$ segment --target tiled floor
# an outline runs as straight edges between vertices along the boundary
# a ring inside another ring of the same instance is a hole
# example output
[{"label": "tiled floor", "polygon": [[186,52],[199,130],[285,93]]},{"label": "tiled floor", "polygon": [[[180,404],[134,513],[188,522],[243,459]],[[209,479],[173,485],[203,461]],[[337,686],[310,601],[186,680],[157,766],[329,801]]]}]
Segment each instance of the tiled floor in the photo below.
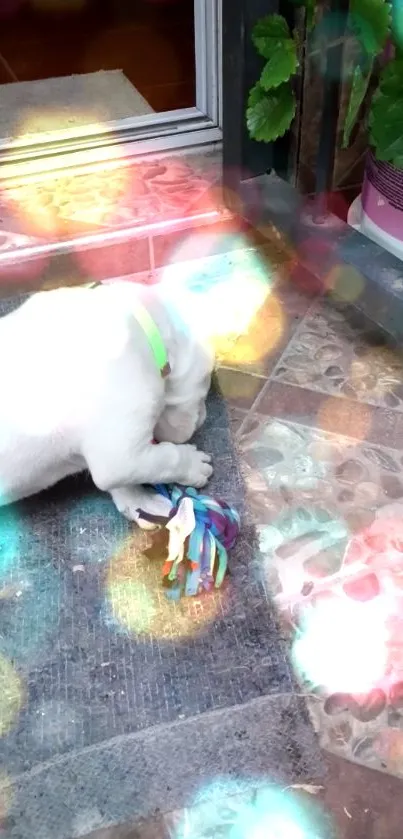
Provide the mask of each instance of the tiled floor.
[{"label": "tiled floor", "polygon": [[281,295],[271,291],[282,304],[276,320],[283,324],[282,339],[248,373],[238,358],[235,370],[222,369],[219,376],[223,391],[232,408],[234,428],[240,444],[249,496],[249,503],[260,534],[260,569],[269,590],[276,597],[290,635],[296,669],[323,747],[341,757],[403,777],[403,444],[402,432],[403,358],[400,352],[386,345],[384,336],[351,309],[301,297],[295,289],[282,286]]}]

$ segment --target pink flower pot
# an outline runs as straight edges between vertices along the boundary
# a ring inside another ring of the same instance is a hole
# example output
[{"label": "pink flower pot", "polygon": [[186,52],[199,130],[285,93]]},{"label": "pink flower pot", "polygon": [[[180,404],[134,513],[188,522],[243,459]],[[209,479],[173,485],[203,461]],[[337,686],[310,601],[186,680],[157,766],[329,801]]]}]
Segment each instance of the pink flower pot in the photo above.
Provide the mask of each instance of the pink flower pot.
[{"label": "pink flower pot", "polygon": [[388,248],[388,244],[393,244],[395,253],[396,248],[403,253],[403,171],[386,162],[378,161],[370,151],[368,155],[361,197],[362,208],[361,227],[362,232],[366,233],[377,240]]}]

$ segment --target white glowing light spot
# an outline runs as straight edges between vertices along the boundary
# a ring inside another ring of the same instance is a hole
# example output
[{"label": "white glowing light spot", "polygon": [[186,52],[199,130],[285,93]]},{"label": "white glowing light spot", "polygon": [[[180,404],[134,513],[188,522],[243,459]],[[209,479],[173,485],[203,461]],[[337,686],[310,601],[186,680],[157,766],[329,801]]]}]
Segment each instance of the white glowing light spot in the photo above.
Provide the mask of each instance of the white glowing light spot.
[{"label": "white glowing light spot", "polygon": [[204,332],[207,338],[220,338],[233,335],[246,335],[254,319],[271,292],[271,281],[267,268],[256,255],[236,251],[231,256],[231,265],[226,264],[227,256],[222,257],[223,263],[221,272],[217,264],[213,275],[208,259],[190,260],[184,263],[168,266],[164,271],[160,287],[166,290],[168,301],[173,304],[184,320],[199,332]]},{"label": "white glowing light spot", "polygon": [[387,623],[388,613],[386,601],[378,597],[366,602],[360,602],[344,597],[336,597],[319,603],[306,613],[303,629],[293,646],[293,659],[298,671],[315,684],[323,686],[330,693],[340,692],[361,693],[369,691],[384,678],[387,659]]}]

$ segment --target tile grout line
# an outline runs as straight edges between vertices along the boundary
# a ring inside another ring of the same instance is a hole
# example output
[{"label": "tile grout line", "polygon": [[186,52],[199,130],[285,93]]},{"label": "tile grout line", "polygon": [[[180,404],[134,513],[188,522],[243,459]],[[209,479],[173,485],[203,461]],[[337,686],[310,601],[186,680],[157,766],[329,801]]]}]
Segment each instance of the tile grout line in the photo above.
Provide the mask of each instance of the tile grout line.
[{"label": "tile grout line", "polygon": [[150,271],[154,278],[155,274],[155,259],[154,246],[153,237],[149,235],[147,238],[148,240],[148,253],[149,259]]},{"label": "tile grout line", "polygon": [[236,438],[240,439],[249,420],[258,407],[274,377],[277,370],[281,363],[286,352],[287,352],[290,345],[298,336],[304,325],[307,318],[311,315],[312,311],[317,304],[319,297],[315,297],[308,306],[305,313],[292,336],[285,346],[280,355],[272,370],[267,378],[265,383],[249,409],[245,418],[237,431]]},{"label": "tile grout line", "polygon": [[264,375],[253,370],[243,369],[239,367],[234,367],[224,364],[219,364],[217,369],[228,371],[238,374],[244,375],[251,376],[258,379],[267,380],[267,376]]},{"label": "tile grout line", "polygon": [[368,402],[350,397],[340,393],[334,393],[324,390],[319,386],[314,388],[308,385],[303,385],[294,382],[290,382],[285,379],[275,379],[275,382],[288,387],[306,391],[312,393],[317,393],[328,399],[334,399],[350,403],[350,404],[360,406],[365,406],[370,409],[377,409],[390,411],[395,415],[402,415],[403,412],[391,407],[383,406],[373,402]]},{"label": "tile grout line", "polygon": [[[396,456],[400,451],[400,447],[396,448],[390,445],[353,436],[344,432],[336,431],[323,428],[310,424],[303,420],[299,419],[291,419],[284,416],[279,416],[268,414],[263,414],[259,416],[263,419],[271,419],[281,422],[289,423],[300,426],[307,430],[327,436],[343,439],[354,445],[366,443],[365,444],[374,448],[384,450]],[[315,390],[279,380],[275,381],[297,391],[303,390],[313,394],[318,392],[322,396],[348,401],[355,405],[363,405],[369,408],[378,408],[391,411],[396,416],[401,416],[403,412],[388,408],[383,408],[372,403],[358,402],[354,402],[347,397],[330,394],[318,389]],[[236,438],[244,428],[245,423],[250,417],[249,415],[254,407],[252,406],[235,435]],[[263,392],[256,399],[254,404],[258,402]],[[268,380],[267,384],[271,383]]]}]

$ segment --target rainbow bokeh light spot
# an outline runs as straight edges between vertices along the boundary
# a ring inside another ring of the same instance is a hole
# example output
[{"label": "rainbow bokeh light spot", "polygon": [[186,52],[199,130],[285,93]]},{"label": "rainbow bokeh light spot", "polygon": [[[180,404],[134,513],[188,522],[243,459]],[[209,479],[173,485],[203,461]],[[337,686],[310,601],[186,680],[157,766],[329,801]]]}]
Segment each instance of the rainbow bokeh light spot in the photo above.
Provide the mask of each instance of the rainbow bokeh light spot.
[{"label": "rainbow bokeh light spot", "polygon": [[135,529],[109,561],[105,584],[104,618],[107,624],[113,625],[121,633],[136,636],[156,637],[161,640],[170,640],[197,636],[220,614],[224,613],[225,609],[227,585],[224,589],[216,590],[204,596],[183,598],[178,603],[174,603],[166,597],[162,584],[162,567],[167,555],[167,532],[162,530],[158,536]]},{"label": "rainbow bokeh light spot", "polygon": [[200,250],[199,238],[191,233],[182,247],[185,254],[196,253],[199,258],[175,262],[164,269],[161,282],[168,299],[195,333],[212,342],[219,361],[225,365],[248,366],[268,357],[276,349],[284,332],[286,317],[279,295],[274,288],[280,276],[277,263],[272,264],[258,252],[247,247],[246,239],[239,235],[239,247],[234,248],[229,255],[221,256],[217,265],[216,257],[209,258],[209,239],[205,243],[205,254],[197,254],[197,246]]},{"label": "rainbow bokeh light spot", "polygon": [[261,778],[239,781],[222,778],[217,780],[199,793],[192,805],[186,809],[173,834],[173,839],[206,839],[212,835],[223,839],[331,839],[333,834],[330,822],[323,814],[315,802],[296,796],[291,789],[282,789],[273,783],[263,783]]}]

